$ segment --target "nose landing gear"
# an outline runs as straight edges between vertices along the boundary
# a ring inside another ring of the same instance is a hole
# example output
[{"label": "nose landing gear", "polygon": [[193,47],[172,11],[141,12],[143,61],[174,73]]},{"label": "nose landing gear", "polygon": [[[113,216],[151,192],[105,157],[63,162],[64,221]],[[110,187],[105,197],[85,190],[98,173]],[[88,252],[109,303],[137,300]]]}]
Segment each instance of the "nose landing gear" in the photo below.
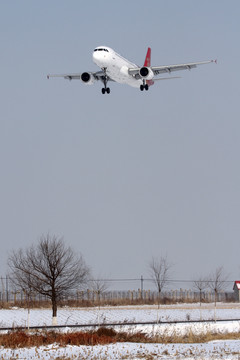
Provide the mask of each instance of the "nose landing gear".
[{"label": "nose landing gear", "polygon": [[102,81],[104,85],[104,87],[102,89],[102,94],[106,94],[104,93],[110,94],[110,89],[111,88],[107,87],[107,83],[109,79],[106,73],[106,68],[101,69],[103,70],[105,74],[106,75],[102,76]]}]

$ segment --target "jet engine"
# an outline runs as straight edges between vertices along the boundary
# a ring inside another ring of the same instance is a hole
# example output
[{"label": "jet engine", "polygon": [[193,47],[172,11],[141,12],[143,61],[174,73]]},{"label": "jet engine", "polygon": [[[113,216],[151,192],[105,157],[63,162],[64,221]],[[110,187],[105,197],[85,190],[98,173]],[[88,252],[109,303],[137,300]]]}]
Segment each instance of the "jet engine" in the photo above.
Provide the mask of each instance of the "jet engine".
[{"label": "jet engine", "polygon": [[91,73],[85,72],[81,74],[81,79],[85,84],[90,85],[91,85],[96,81],[94,77]]},{"label": "jet engine", "polygon": [[141,69],[140,67],[139,73],[140,77],[146,79],[146,80],[150,80],[153,79],[154,75],[153,70],[152,72],[151,68],[147,67],[142,67]]}]

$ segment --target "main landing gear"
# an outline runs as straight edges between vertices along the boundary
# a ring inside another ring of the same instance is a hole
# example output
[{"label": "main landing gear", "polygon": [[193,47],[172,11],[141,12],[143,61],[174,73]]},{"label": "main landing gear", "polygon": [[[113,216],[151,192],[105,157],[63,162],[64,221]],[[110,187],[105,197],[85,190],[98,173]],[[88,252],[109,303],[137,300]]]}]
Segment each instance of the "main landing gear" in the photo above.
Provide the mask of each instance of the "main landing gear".
[{"label": "main landing gear", "polygon": [[110,89],[111,88],[107,87],[107,83],[109,79],[106,73],[106,68],[103,69],[103,70],[105,74],[102,78],[102,83],[103,81],[104,87],[102,89],[102,94],[106,94],[104,93],[110,94]]},{"label": "main landing gear", "polygon": [[140,85],[140,90],[143,91],[145,89],[147,92],[149,88],[149,85],[147,84],[143,85],[143,84]]},{"label": "main landing gear", "polygon": [[145,88],[146,91],[148,91],[149,87],[148,83],[147,85],[146,82],[147,81],[143,80],[143,84],[140,85],[140,89],[142,92]]},{"label": "main landing gear", "polygon": [[105,94],[105,91],[108,95],[110,92],[110,88],[106,87],[105,87],[103,88],[102,89],[102,94]]}]

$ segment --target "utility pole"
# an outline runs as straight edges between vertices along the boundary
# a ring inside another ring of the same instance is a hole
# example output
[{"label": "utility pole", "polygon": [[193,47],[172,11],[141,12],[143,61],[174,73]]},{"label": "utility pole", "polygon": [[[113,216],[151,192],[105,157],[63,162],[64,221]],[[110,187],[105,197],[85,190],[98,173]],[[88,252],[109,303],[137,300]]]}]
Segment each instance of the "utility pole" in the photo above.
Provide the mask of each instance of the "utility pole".
[{"label": "utility pole", "polygon": [[142,274],[141,276],[141,299],[143,299],[143,282],[144,280]]}]

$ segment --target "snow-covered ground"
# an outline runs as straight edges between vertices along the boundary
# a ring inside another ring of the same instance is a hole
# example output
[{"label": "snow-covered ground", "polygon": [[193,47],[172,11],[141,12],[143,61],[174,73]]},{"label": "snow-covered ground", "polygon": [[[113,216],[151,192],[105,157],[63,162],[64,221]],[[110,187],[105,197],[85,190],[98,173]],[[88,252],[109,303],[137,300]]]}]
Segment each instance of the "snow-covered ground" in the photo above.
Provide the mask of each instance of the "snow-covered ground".
[{"label": "snow-covered ground", "polygon": [[[127,322],[148,322],[156,321],[158,316],[161,321],[192,320],[199,320],[200,316],[204,319],[214,319],[214,311],[213,304],[204,304],[200,315],[199,304],[187,305],[189,304],[180,304],[182,305],[161,306],[159,312],[155,306],[106,307],[101,309],[93,308],[63,308],[58,310],[58,324],[66,326],[60,331],[74,331],[67,327],[69,325],[86,324],[116,322],[122,323],[119,329],[123,331],[141,331],[149,334],[164,333],[184,334],[190,330],[197,333],[209,331],[212,332],[240,332],[240,321],[235,321],[215,323],[204,323],[144,325],[140,325],[132,327],[128,327]],[[0,359],[91,359],[186,359],[232,359],[240,360],[240,340],[233,341],[216,341],[203,344],[146,344],[120,343],[102,346],[69,346],[62,348],[55,344],[54,345],[37,348],[21,349],[6,349],[0,348]],[[0,327],[22,326],[26,326],[28,317],[27,310],[14,308],[9,310],[0,310]],[[216,315],[218,319],[240,319],[240,304],[220,304],[219,302]],[[35,309],[30,311],[30,326],[51,325],[51,310],[45,309]]]},{"label": "snow-covered ground", "polygon": [[159,344],[146,344],[124,343],[120,343],[103,346],[69,346],[62,348],[55,345],[37,348],[23,349],[11,350],[13,349],[0,349],[0,359],[24,359],[28,360],[33,359],[59,359],[98,360],[149,359],[153,360],[162,359],[180,359],[192,360],[201,359],[207,360],[218,359],[239,360],[240,341],[214,341],[204,344],[173,344],[169,345]]},{"label": "snow-covered ground", "polygon": [[[77,325],[105,323],[109,323],[144,322],[153,322],[157,320],[158,317],[160,321],[200,320],[200,316],[205,320],[214,320],[214,308],[213,304],[205,304],[201,306],[201,312],[200,309],[199,304],[178,304],[180,305],[162,306],[158,312],[157,306],[134,306],[114,307],[94,308],[60,308],[58,311],[58,325]],[[4,309],[0,310],[0,327],[7,327],[26,326],[27,324],[28,313],[27,309],[15,308],[8,310]],[[216,319],[240,319],[240,304],[230,304],[217,303]],[[30,309],[30,326],[52,325],[51,313],[51,309]]]}]

